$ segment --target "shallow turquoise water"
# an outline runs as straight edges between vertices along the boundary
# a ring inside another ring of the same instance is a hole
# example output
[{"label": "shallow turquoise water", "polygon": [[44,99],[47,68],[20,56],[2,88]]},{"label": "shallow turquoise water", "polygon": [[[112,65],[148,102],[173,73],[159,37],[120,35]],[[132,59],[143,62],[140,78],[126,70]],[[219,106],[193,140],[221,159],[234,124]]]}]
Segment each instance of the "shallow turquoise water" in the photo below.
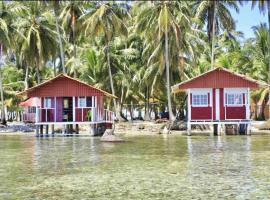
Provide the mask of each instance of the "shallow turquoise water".
[{"label": "shallow turquoise water", "polygon": [[140,136],[125,138],[129,142],[115,144],[111,143],[100,143],[99,138],[85,137],[71,137],[37,138],[30,136],[0,136],[0,199],[34,199],[66,199],[137,199],[187,199],[270,199],[270,136],[245,136],[197,137],[171,136]]}]

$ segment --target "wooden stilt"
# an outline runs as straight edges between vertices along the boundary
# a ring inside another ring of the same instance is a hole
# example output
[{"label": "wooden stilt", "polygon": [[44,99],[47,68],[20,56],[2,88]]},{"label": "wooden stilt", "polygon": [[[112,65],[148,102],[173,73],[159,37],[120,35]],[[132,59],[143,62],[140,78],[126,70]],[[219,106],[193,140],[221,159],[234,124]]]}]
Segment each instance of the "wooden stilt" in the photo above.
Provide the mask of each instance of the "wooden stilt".
[{"label": "wooden stilt", "polygon": [[43,125],[40,125],[40,136],[43,136]]},{"label": "wooden stilt", "polygon": [[46,136],[48,136],[49,132],[49,125],[45,125]]},{"label": "wooden stilt", "polygon": [[217,124],[213,124],[213,133],[215,136],[218,135],[218,125]]},{"label": "wooden stilt", "polygon": [[251,134],[251,130],[250,126],[252,125],[248,124],[247,125],[246,130],[246,134],[250,136]]},{"label": "wooden stilt", "polygon": [[51,134],[54,135],[55,134],[54,125],[51,125]]},{"label": "wooden stilt", "polygon": [[39,125],[36,125],[36,136],[39,136]]},{"label": "wooden stilt", "polygon": [[217,127],[217,135],[219,135],[220,137],[221,133],[221,124],[218,124]]},{"label": "wooden stilt", "polygon": [[63,125],[62,128],[62,134],[65,134],[65,125]]},{"label": "wooden stilt", "polygon": [[94,136],[95,135],[94,130],[94,126],[92,125],[90,125],[90,134]]},{"label": "wooden stilt", "polygon": [[78,124],[74,125],[76,126],[75,130],[76,128],[76,134],[79,134],[79,125]]},{"label": "wooden stilt", "polygon": [[73,133],[72,130],[72,125],[68,125],[68,134],[72,134]]},{"label": "wooden stilt", "polygon": [[191,125],[188,121],[187,126],[187,135],[190,136],[191,136]]}]

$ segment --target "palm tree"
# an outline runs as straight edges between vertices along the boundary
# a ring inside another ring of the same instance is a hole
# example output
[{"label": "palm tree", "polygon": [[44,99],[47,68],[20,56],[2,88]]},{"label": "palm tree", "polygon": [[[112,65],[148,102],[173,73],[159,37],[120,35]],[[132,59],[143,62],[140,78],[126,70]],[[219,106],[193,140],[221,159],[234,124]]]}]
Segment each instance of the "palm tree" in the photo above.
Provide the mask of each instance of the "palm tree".
[{"label": "palm tree", "polygon": [[64,49],[61,35],[59,21],[59,16],[58,18],[59,12],[59,1],[57,0],[55,1],[53,1],[53,9],[55,21],[56,29],[58,38],[60,53],[62,69],[63,73],[66,73],[65,64]]},{"label": "palm tree", "polygon": [[211,68],[214,68],[214,60],[215,40],[215,36],[219,31],[219,29],[228,30],[234,30],[235,28],[235,23],[229,9],[230,8],[234,9],[237,12],[239,12],[238,2],[236,1],[224,0],[225,1],[213,0],[207,0],[205,1],[197,1],[194,5],[194,9],[196,13],[195,17],[203,23],[201,24],[207,23],[207,31],[209,43],[211,46]]},{"label": "palm tree", "polygon": [[4,48],[6,49],[11,46],[10,45],[9,33],[8,26],[8,22],[10,19],[7,14],[6,9],[5,3],[3,2],[1,2],[0,7],[1,5],[0,14],[0,88],[1,106],[1,122],[2,124],[6,124],[5,114],[4,103],[4,99],[3,82],[2,71],[2,67],[4,64],[4,55],[3,57]]},{"label": "palm tree", "polygon": [[[270,2],[266,0],[252,0],[252,8],[253,8],[258,4],[259,9],[264,15],[267,10],[268,13],[268,34],[270,39]],[[268,80],[269,86],[270,84],[270,48],[268,48]],[[269,104],[269,120],[270,118],[270,102]],[[270,46],[270,42],[268,39],[268,47]],[[269,93],[269,103],[270,101],[270,91]],[[270,90],[270,86],[269,87],[269,92]]]},{"label": "palm tree", "polygon": [[[80,30],[77,23],[79,18],[84,14],[86,7],[87,4],[84,2],[79,2],[74,1],[70,2],[66,2],[65,1],[64,6],[60,14],[60,18],[62,22],[62,25],[64,29],[66,34],[67,34],[68,40],[73,46],[73,51],[72,60],[75,61],[73,64],[77,65],[77,60],[76,41]],[[79,66],[73,66],[74,70],[74,77],[77,77],[77,69],[74,69],[78,67]]]},{"label": "palm tree", "polygon": [[[110,49],[110,42],[115,38],[113,37],[122,35],[127,36],[127,33],[128,34],[126,25],[124,23],[118,14],[117,10],[117,5],[113,4],[101,3],[94,8],[84,15],[82,16],[83,24],[85,27],[85,35],[98,37],[96,36],[104,36],[105,44],[105,48],[107,64],[109,76],[111,89],[112,94],[115,95],[115,91],[111,66]],[[115,99],[113,100],[115,109],[117,109],[117,104]],[[115,113],[119,114],[118,112]]]},{"label": "palm tree", "polygon": [[[174,119],[174,115],[172,109],[170,86],[171,86],[170,75],[170,61],[180,60],[184,53],[180,51],[184,46],[183,32],[184,27],[190,27],[189,24],[191,24],[189,20],[189,13],[188,2],[165,1],[160,2],[144,3],[147,5],[140,13],[137,17],[136,23],[137,25],[137,30],[142,33],[145,38],[147,38],[148,47],[153,50],[149,57],[148,64],[153,63],[152,67],[148,66],[154,69],[155,73],[160,73],[159,77],[161,78],[163,69],[165,68],[166,89],[169,117],[171,121]],[[174,56],[171,55],[175,52],[178,54]],[[155,70],[158,65],[160,68],[159,70]],[[157,82],[162,83],[162,80]],[[175,66],[179,66],[178,64]],[[152,47],[148,46],[151,45]]]},{"label": "palm tree", "polygon": [[28,9],[25,15],[19,19],[16,23],[17,28],[17,32],[20,33],[20,38],[21,42],[20,46],[21,56],[20,54],[21,59],[26,60],[27,64],[36,68],[36,72],[37,82],[39,83],[41,82],[40,71],[42,65],[46,63],[50,59],[55,57],[56,53],[57,46],[55,38],[56,38],[56,33],[52,30],[55,30],[54,22],[54,18],[49,11],[43,13],[39,6],[39,2],[28,2]]}]

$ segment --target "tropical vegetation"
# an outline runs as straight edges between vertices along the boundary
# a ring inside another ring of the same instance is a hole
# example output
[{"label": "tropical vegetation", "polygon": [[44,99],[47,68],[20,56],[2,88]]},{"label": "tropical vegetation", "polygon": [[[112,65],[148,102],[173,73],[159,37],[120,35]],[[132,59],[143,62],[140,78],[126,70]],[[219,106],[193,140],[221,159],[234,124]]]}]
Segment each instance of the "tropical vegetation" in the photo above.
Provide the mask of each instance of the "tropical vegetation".
[{"label": "tropical vegetation", "polygon": [[[1,121],[5,123],[6,111],[19,112],[18,102],[22,99],[16,93],[55,76],[60,73],[65,73],[118,96],[116,101],[107,100],[107,105],[116,111],[118,119],[126,119],[124,110],[128,110],[133,118],[134,109],[145,112],[144,119],[149,120],[151,110],[157,116],[159,112],[167,111],[171,120],[184,117],[186,95],[181,93],[172,96],[170,87],[175,84],[188,79],[215,67],[224,67],[263,81],[269,81],[270,65],[270,37],[269,24],[253,24],[254,37],[244,39],[243,33],[236,31],[235,22],[231,14],[231,10],[240,11],[243,1],[140,1],[136,2],[120,1],[31,1],[24,2],[14,1],[0,1],[0,79]],[[269,89],[264,89],[251,94],[254,104],[265,107],[268,100]],[[270,2],[258,0],[251,3],[252,7],[258,6],[263,13],[267,11],[270,17]],[[255,109],[253,117],[262,119],[266,117],[262,111]]]}]

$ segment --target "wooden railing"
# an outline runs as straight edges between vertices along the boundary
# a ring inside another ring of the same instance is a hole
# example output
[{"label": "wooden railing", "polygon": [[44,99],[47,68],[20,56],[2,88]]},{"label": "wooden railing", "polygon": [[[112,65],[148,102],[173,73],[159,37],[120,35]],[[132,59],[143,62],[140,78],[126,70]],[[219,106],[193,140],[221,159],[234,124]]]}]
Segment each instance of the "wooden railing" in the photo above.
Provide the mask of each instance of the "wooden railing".
[{"label": "wooden railing", "polygon": [[39,108],[38,107],[37,112],[38,117],[36,118],[36,122],[55,122],[56,120],[56,114],[55,110],[57,109],[53,108]]},{"label": "wooden railing", "polygon": [[[79,121],[83,122],[88,121],[93,122],[97,121],[96,110],[96,108],[94,107],[85,107],[79,108],[81,107],[76,107],[75,110],[75,121]],[[79,112],[79,117],[77,117],[77,113]]]},{"label": "wooden railing", "polygon": [[[99,122],[112,123],[114,119],[114,112],[111,111],[106,109],[102,110],[103,109],[98,109],[94,107],[87,107],[79,108],[75,107],[75,113],[71,113],[73,114],[73,119],[75,116],[75,119],[70,121],[81,122]],[[35,111],[37,111],[37,113],[23,113],[23,121],[27,122],[28,121],[40,123],[41,122],[62,122],[62,120],[58,121],[60,120],[57,119],[59,114],[57,113],[55,108],[39,108]]]},{"label": "wooden railing", "polygon": [[36,114],[37,113],[23,113],[22,118],[23,121],[26,122],[35,122]]},{"label": "wooden railing", "polygon": [[111,110],[104,109],[105,114],[104,112],[105,117],[104,121],[105,119],[105,122],[110,122],[111,124],[114,120],[114,112],[110,111]]}]

